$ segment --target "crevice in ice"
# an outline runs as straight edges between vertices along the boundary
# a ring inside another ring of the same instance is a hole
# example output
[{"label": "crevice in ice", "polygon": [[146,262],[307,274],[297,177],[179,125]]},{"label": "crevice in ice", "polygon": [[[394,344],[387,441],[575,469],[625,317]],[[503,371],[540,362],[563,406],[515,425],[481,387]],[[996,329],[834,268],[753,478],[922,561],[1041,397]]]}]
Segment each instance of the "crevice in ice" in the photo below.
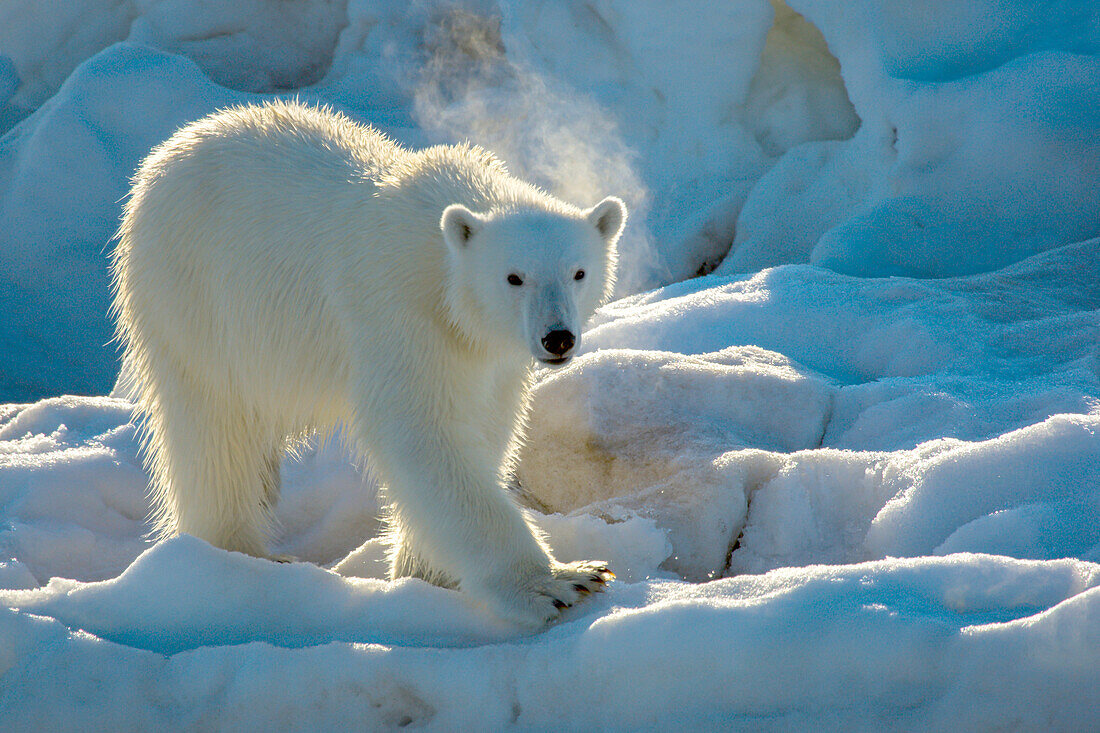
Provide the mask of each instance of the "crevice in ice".
[{"label": "crevice in ice", "polygon": [[829,433],[829,429],[834,418],[836,407],[836,401],[837,397],[835,392],[830,392],[828,396],[828,403],[822,418],[821,431],[813,448],[817,449],[825,447],[825,442]]},{"label": "crevice in ice", "polygon": [[[738,533],[735,539],[729,546],[723,568],[717,577],[728,577],[729,572],[731,567],[733,554],[740,548],[741,541],[744,535],[744,524]],[[748,514],[748,510],[746,508],[746,518]]]},{"label": "crevice in ice", "polygon": [[773,454],[767,457],[747,460],[757,465],[748,473],[742,489],[744,493],[745,500],[744,511],[739,525],[731,537],[724,560],[723,568],[713,577],[720,578],[737,576],[740,572],[730,572],[734,564],[735,553],[742,549],[742,543],[747,528],[753,515],[753,503],[757,492],[765,488],[775,479],[786,464],[786,460],[779,455]]},{"label": "crevice in ice", "polygon": [[[764,163],[763,174],[790,150],[807,143],[850,140],[861,126],[861,121],[849,96],[838,59],[832,54],[821,31],[805,18],[788,7],[784,0],[771,0],[774,11],[774,21],[767,34],[759,62],[738,113],[738,120],[748,140],[754,141],[760,148],[754,152]],[[714,206],[695,236],[694,249],[705,253],[694,272],[696,276],[706,275],[718,268],[737,244],[742,209],[750,199],[759,176],[754,176],[746,191],[734,193],[723,205]]]},{"label": "crevice in ice", "polygon": [[[511,718],[510,722],[512,725],[516,725],[523,712],[521,704],[519,703],[518,699],[513,699],[511,707]],[[513,695],[515,695],[515,691],[513,689]]]},{"label": "crevice in ice", "polygon": [[779,156],[796,145],[811,141],[848,139],[854,135],[860,124],[860,120],[848,95],[838,60],[830,51],[822,33],[801,15],[790,9],[783,0],[772,0],[776,20],[768,33],[759,67],[751,82],[745,104],[745,122],[757,141],[768,155]]}]

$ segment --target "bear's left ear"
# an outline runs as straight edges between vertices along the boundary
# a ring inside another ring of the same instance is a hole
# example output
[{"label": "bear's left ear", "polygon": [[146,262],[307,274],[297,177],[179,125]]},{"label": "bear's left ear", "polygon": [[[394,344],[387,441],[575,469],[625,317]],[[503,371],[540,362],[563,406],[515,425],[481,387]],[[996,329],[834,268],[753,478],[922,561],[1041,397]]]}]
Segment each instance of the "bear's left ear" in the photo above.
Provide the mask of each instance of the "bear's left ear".
[{"label": "bear's left ear", "polygon": [[445,242],[455,251],[461,251],[467,247],[471,238],[476,234],[485,223],[485,219],[464,206],[460,204],[452,204],[444,210],[440,223]]},{"label": "bear's left ear", "polygon": [[606,198],[585,213],[586,218],[596,229],[602,238],[609,244],[615,244],[623,229],[627,214],[625,205],[619,198],[611,196]]}]

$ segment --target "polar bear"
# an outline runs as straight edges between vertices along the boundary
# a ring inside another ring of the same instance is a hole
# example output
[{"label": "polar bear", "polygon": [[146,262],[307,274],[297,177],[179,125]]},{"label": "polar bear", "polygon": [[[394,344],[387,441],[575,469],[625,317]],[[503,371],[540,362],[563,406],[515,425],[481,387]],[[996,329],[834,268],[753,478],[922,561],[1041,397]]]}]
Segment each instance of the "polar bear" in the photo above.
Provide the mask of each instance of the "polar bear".
[{"label": "polar bear", "polygon": [[503,486],[522,432],[532,358],[553,367],[565,363],[579,346],[581,326],[610,294],[626,207],[612,196],[583,211],[511,176],[494,156],[473,145],[439,146],[412,152],[341,114],[296,103],[275,102],[226,109],[183,128],[150,153],[135,176],[112,261],[115,318],[140,392],[137,406],[152,483],[154,530],[161,536],[187,532],[220,547],[266,558],[283,450],[308,433],[339,427],[383,479],[391,506],[392,577],[412,575],[461,589],[502,617],[536,628],[614,577],[603,562],[557,563]]}]

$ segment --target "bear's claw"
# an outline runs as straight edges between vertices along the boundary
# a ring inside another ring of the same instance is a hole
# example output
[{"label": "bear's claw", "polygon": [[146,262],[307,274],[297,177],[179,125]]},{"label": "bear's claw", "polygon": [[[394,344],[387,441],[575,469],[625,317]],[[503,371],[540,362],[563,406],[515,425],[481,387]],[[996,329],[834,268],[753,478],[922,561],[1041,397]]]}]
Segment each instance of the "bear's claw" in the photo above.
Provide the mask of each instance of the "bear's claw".
[{"label": "bear's claw", "polygon": [[607,583],[614,576],[603,562],[585,562],[563,563],[551,561],[550,565],[537,574],[524,578],[520,574],[517,592],[496,596],[489,606],[500,615],[533,629],[542,627],[559,619],[565,610],[606,589]]},{"label": "bear's claw", "polygon": [[565,607],[569,607],[597,592],[605,590],[608,581],[614,576],[604,563],[594,562],[581,562],[577,563],[555,564],[552,570],[555,579],[569,582],[564,592],[548,589],[549,595],[560,599],[565,603]]}]

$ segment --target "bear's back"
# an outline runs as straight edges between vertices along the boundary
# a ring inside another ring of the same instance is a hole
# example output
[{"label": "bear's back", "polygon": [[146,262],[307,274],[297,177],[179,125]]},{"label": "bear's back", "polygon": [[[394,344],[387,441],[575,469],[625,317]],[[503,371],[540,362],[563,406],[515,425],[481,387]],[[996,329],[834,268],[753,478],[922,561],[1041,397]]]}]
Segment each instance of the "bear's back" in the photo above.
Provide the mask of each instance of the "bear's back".
[{"label": "bear's back", "polygon": [[[328,188],[343,183],[371,184],[378,182],[409,153],[374,129],[328,109],[275,100],[264,104],[227,108],[182,128],[152,151],[135,177],[134,196],[148,193],[171,168],[175,181],[197,182],[208,190],[232,186],[244,190],[265,184],[284,186],[323,185]],[[237,180],[238,175],[248,177],[243,181]]]},{"label": "bear's back", "polygon": [[[336,113],[293,103],[273,102],[258,106],[230,108],[186,126],[150,154],[137,174],[120,230],[114,260],[116,311],[128,341],[156,342],[180,359],[189,358],[195,371],[230,364],[235,371],[278,377],[280,372],[320,375],[326,363],[342,362],[331,350],[341,341],[331,303],[333,276],[349,268],[349,253],[366,244],[362,222],[375,213],[368,210],[380,181],[407,152],[376,131]],[[282,383],[257,384],[257,391],[274,391]]]}]

